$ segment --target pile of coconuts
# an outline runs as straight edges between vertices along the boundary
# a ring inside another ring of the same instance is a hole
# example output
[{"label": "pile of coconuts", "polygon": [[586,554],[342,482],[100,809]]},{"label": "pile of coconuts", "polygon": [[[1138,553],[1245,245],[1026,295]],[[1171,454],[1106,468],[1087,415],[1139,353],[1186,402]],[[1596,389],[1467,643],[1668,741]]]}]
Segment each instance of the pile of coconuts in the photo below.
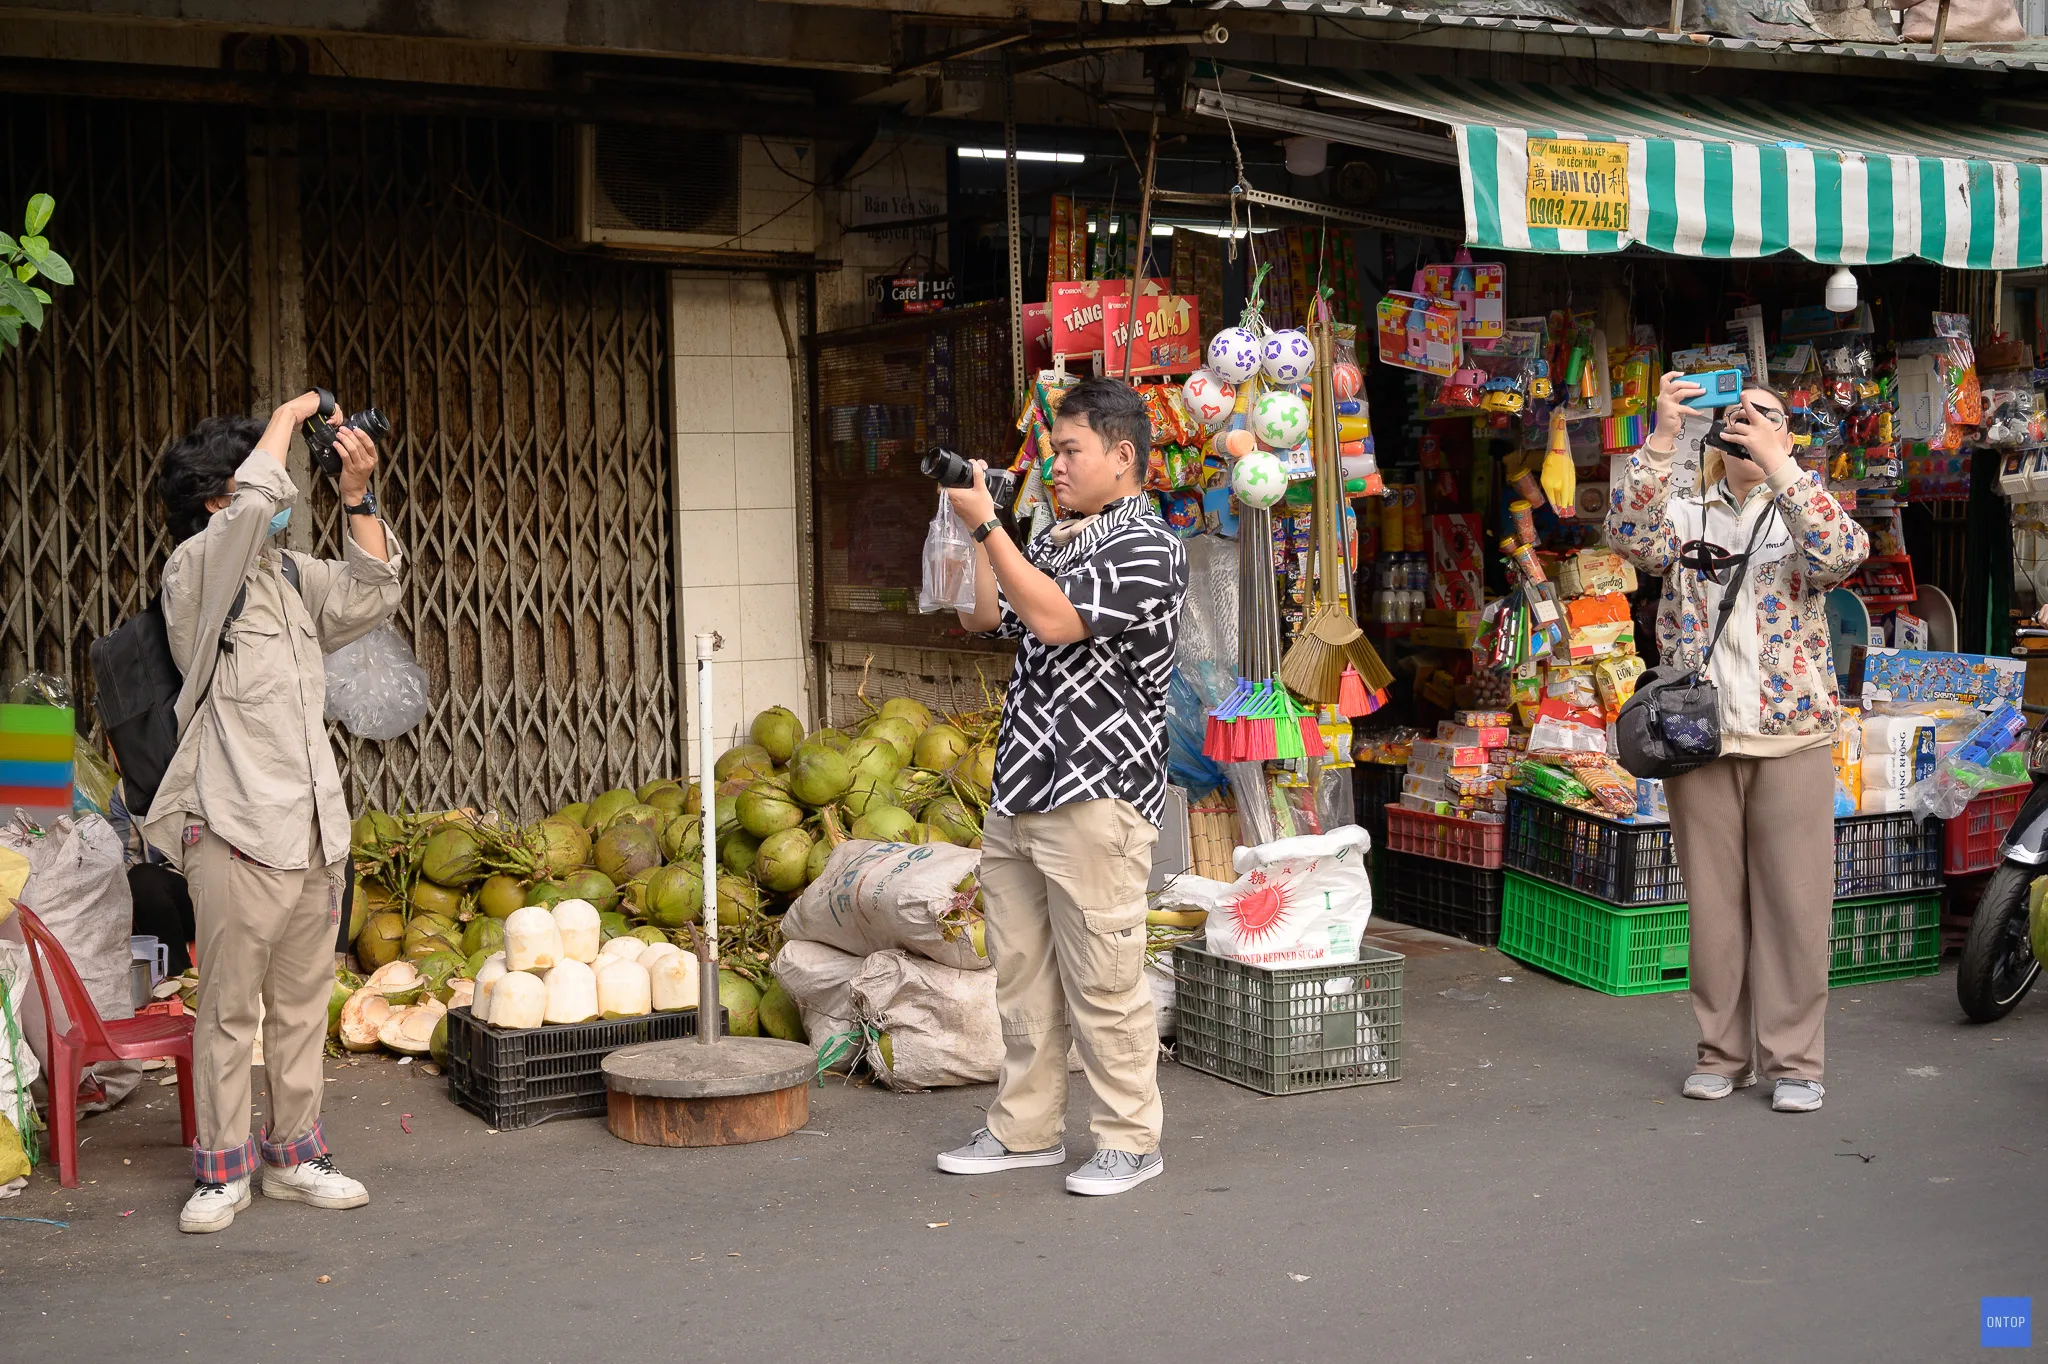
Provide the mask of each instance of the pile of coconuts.
[{"label": "pile of coconuts", "polygon": [[[397,815],[368,810],[353,825],[355,883],[350,932],[360,974],[338,974],[331,1035],[339,1046],[413,1053],[426,1033],[425,1051],[444,1060],[447,1008],[461,1007],[486,961],[505,948],[505,921],[522,908],[582,900],[599,910],[602,940],[630,935],[650,945],[664,941],[704,957],[701,788],[685,779],[655,779],[635,788],[613,788],[526,825],[468,811]],[[914,698],[886,700],[857,725],[807,732],[794,712],[777,706],[753,717],[746,740],[727,749],[714,763],[720,940],[719,990],[732,1034],[805,1040],[798,1012],[769,967],[781,944],[778,915],[822,870],[834,847],[850,839],[978,847],[993,780],[995,712],[939,718]],[[364,996],[343,1037],[343,1011],[358,994]],[[393,1002],[389,1012],[369,996],[370,980]],[[383,1026],[404,1009],[406,1026]],[[376,974],[397,962],[409,969]]]}]

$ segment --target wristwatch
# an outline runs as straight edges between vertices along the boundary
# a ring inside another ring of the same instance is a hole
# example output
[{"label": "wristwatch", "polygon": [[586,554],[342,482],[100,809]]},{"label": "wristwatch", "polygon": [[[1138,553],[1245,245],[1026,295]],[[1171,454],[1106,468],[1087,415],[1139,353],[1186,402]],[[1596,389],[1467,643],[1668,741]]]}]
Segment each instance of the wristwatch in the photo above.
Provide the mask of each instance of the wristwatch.
[{"label": "wristwatch", "polygon": [[976,543],[984,543],[990,535],[1000,529],[1000,521],[992,518],[974,529],[972,537]]},{"label": "wristwatch", "polygon": [[378,513],[374,494],[366,489],[362,502],[352,505],[344,503],[344,511],[351,516],[363,516],[376,517]]}]

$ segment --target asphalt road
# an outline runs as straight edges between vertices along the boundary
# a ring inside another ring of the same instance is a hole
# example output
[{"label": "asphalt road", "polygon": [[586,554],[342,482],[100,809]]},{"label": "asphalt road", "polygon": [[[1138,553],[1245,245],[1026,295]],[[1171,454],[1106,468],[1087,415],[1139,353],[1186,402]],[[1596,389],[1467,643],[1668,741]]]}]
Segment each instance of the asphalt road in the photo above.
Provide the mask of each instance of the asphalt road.
[{"label": "asphalt road", "polygon": [[[1678,1097],[1693,1038],[1683,994],[1614,1000],[1543,977],[1493,953],[1463,951],[1413,957],[1408,974],[1404,1079],[1392,1085],[1273,1099],[1167,1064],[1167,1174],[1121,1198],[1074,1199],[1053,1169],[963,1180],[934,1173],[931,1155],[977,1127],[987,1088],[904,1096],[834,1083],[815,1091],[809,1131],[760,1146],[692,1152],[635,1148],[588,1120],[495,1134],[447,1102],[441,1081],[382,1059],[332,1063],[328,1131],[342,1165],[371,1184],[372,1205],[344,1214],[258,1200],[224,1235],[184,1237],[174,1227],[188,1176],[170,1091],[151,1084],[120,1112],[86,1121],[81,1189],[62,1191],[46,1165],[0,1216],[64,1219],[68,1228],[0,1220],[0,1360],[355,1359],[1002,1361],[1113,1356],[1121,1360],[1936,1361],[1976,1358],[1979,1297],[2048,1294],[2048,1000],[2033,999],[1991,1029],[1960,1024],[1951,974],[1836,991],[1831,1005],[1827,1107],[1810,1117],[1770,1113],[1763,1087],[1711,1105]],[[1090,1149],[1083,1118],[1069,1138],[1076,1164]]]}]

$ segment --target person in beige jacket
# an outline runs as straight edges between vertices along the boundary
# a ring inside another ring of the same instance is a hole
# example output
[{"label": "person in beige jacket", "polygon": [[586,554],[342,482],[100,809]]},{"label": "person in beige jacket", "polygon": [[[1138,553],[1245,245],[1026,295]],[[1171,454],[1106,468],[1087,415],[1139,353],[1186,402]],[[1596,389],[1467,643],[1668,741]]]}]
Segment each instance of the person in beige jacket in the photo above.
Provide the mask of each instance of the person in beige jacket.
[{"label": "person in beige jacket", "polygon": [[[142,835],[182,869],[189,885],[196,920],[199,975],[195,1043],[195,1185],[178,1222],[184,1232],[222,1231],[251,1201],[250,1182],[260,1162],[264,1195],[325,1208],[355,1208],[369,1201],[364,1185],[335,1169],[321,1128],[322,1064],[336,937],[349,858],[350,818],[325,726],[324,655],[360,637],[387,618],[400,600],[402,557],[369,492],[377,456],[370,437],[348,428],[337,433],[338,491],[346,513],[345,559],[318,560],[276,547],[297,492],[284,464],[291,436],[320,404],[311,392],[279,407],[264,425],[245,417],[211,418],[166,451],[157,488],[175,546],[164,571],[162,606],[173,656],[185,678],[177,704],[180,742],[149,809]],[[260,1141],[251,1131],[251,1063],[261,1001],[269,1124]]]}]

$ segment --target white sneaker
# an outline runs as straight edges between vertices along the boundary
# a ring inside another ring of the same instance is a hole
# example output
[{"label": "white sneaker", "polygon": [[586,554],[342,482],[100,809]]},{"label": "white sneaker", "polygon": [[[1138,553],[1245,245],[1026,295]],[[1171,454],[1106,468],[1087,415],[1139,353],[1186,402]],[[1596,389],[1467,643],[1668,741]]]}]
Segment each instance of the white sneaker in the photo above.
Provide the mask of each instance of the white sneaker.
[{"label": "white sneaker", "polygon": [[369,1201],[369,1194],[362,1183],[339,1172],[328,1155],[323,1155],[290,1167],[265,1167],[262,1176],[262,1190],[266,1197],[301,1202],[323,1209],[348,1209],[363,1206]]},{"label": "white sneaker", "polygon": [[245,1177],[223,1183],[207,1183],[195,1181],[195,1189],[180,1212],[179,1226],[180,1232],[200,1234],[222,1231],[231,1225],[237,1212],[248,1208],[252,1201],[249,1178]]},{"label": "white sneaker", "polygon": [[1793,1078],[1781,1078],[1776,1082],[1772,1102],[1772,1110],[1780,1112],[1805,1113],[1819,1110],[1822,1106],[1824,1091],[1823,1085],[1816,1081]]}]

